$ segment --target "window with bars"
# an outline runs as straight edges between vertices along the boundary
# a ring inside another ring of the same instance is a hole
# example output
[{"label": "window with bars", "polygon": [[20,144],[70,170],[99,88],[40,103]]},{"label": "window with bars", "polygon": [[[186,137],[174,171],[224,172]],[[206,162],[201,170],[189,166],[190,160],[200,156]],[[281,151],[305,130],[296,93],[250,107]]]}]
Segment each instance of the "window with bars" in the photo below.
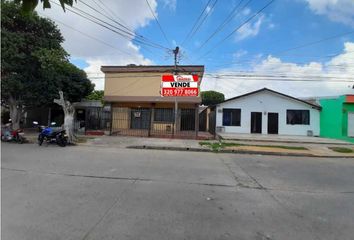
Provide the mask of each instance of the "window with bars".
[{"label": "window with bars", "polygon": [[230,109],[224,108],[223,111],[223,126],[241,126],[241,109]]},{"label": "window with bars", "polygon": [[157,122],[174,122],[174,112],[172,108],[156,108],[154,111],[154,121]]},{"label": "window with bars", "polygon": [[310,114],[309,110],[287,110],[287,124],[296,125],[309,125],[310,123]]}]

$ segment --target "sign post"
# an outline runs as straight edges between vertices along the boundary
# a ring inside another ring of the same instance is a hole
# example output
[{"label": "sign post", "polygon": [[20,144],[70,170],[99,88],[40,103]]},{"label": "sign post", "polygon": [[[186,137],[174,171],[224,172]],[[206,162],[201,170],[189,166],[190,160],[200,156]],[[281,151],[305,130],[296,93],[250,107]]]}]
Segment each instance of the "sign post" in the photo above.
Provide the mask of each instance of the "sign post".
[{"label": "sign post", "polygon": [[174,75],[170,74],[168,75],[163,75],[162,77],[161,88],[161,96],[164,97],[174,97],[175,99],[175,121],[174,134],[177,130],[178,110],[178,104],[177,97],[198,97],[199,95],[199,79],[198,75]]}]

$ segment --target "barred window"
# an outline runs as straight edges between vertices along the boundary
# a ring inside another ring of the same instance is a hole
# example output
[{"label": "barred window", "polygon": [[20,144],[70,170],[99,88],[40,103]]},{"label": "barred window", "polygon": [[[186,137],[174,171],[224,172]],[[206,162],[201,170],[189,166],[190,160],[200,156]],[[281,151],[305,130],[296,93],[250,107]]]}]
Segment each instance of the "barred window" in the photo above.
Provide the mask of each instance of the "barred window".
[{"label": "barred window", "polygon": [[240,126],[241,124],[241,109],[228,109],[224,108],[223,111],[223,126]]},{"label": "barred window", "polygon": [[156,108],[154,111],[154,121],[161,122],[173,122],[174,120],[174,116],[173,112],[174,112],[172,108]]},{"label": "barred window", "polygon": [[287,110],[287,124],[298,125],[309,125],[310,123],[310,114],[309,110]]}]

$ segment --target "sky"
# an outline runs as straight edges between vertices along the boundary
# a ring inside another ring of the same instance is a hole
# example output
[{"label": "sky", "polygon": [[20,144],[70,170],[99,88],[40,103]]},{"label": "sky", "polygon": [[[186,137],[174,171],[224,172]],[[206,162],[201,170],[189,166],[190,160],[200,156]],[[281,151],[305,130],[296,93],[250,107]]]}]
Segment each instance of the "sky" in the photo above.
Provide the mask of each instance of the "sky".
[{"label": "sky", "polygon": [[229,98],[265,87],[297,97],[333,96],[343,94],[354,94],[354,0],[181,0],[147,0],[114,0],[78,0],[73,6],[111,24],[111,29],[121,24],[134,31],[138,35],[153,42],[154,47],[141,44],[136,37],[123,37],[70,11],[70,6],[65,12],[58,6],[52,3],[52,8],[43,10],[39,5],[36,10],[41,16],[51,18],[60,29],[65,39],[63,46],[69,52],[71,62],[85,71],[97,90],[104,89],[103,73],[99,70],[102,65],[125,65],[129,64],[146,65],[170,65],[174,63],[171,49],[179,46],[181,50],[179,65],[205,65],[205,74],[202,81],[201,90],[214,90],[224,93],[226,98]]}]

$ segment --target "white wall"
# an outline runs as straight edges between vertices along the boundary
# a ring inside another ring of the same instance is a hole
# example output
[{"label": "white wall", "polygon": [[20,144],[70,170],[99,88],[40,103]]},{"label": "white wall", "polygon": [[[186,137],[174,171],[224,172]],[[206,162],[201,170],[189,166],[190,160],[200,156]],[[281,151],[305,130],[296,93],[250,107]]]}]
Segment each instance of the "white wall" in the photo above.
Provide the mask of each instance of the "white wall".
[{"label": "white wall", "polygon": [[[226,133],[250,133],[251,112],[262,112],[262,134],[267,134],[268,122],[268,112],[273,112],[278,113],[279,119],[279,127],[278,134],[285,135],[302,135],[306,136],[308,130],[312,130],[314,135],[318,137],[320,130],[320,113],[318,109],[313,109],[310,105],[267,91],[264,91],[219,104],[216,110],[216,126],[223,126],[222,121],[223,113],[218,111],[219,109],[228,108],[241,108],[241,126],[224,126]],[[286,109],[305,110],[310,110],[310,125],[291,125],[286,123]]]}]

